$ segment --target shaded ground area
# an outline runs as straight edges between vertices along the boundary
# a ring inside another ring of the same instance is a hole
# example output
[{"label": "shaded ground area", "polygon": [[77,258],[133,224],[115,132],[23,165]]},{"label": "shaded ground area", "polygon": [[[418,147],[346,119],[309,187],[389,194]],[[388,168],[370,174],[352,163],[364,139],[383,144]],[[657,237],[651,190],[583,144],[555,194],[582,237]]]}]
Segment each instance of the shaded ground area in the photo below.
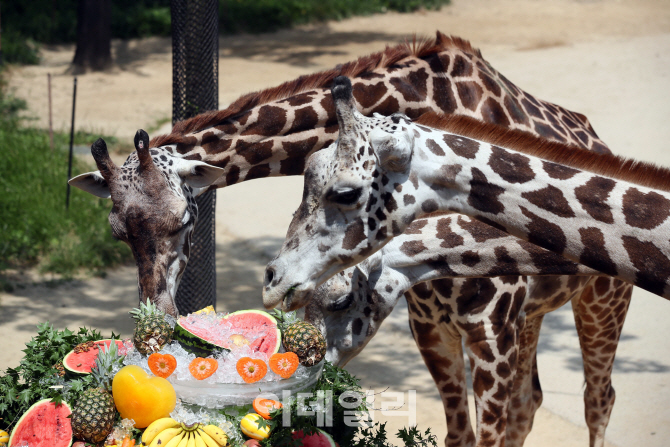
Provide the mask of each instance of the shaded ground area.
[{"label": "shaded ground area", "polygon": [[[220,39],[220,106],[246,93],[345,62],[398,42],[415,32],[432,34],[436,29],[469,39],[500,72],[530,93],[587,115],[597,131],[614,152],[669,165],[670,115],[670,2],[662,0],[456,0],[442,11],[365,17],[258,36],[237,36]],[[219,311],[259,307],[263,269],[280,245],[292,213],[301,198],[302,178],[256,180],[219,191],[217,210],[217,286]],[[670,398],[670,324],[670,303],[637,289],[619,348],[614,374],[617,400],[606,437],[615,446],[664,446],[670,436],[670,412],[665,404]],[[127,313],[137,300],[136,269],[130,266],[109,272],[107,277],[78,280],[66,283],[23,280],[20,289],[0,295],[0,326],[7,339],[0,368],[18,364],[24,344],[35,332],[35,323],[48,320],[60,327],[93,326],[105,333],[113,331],[129,337],[133,327]],[[110,133],[129,141],[138,127],[150,129],[171,114],[171,60],[169,39],[148,39],[114,44],[119,66],[111,72],[79,77],[78,122],[82,128]],[[538,360],[545,399],[526,445],[535,446],[588,445],[588,435],[583,418],[581,358],[570,307],[565,307],[545,317]],[[418,426],[431,428],[442,439],[446,433],[441,402],[409,334],[406,311],[400,306],[360,357],[351,362],[349,369],[361,378],[364,386],[380,391],[417,391]],[[15,69],[11,81],[17,95],[27,99],[39,123],[46,124],[46,72],[54,73],[55,126],[65,128],[70,116],[72,79],[62,74],[73,55],[72,47],[47,48],[42,66]],[[375,417],[388,420],[392,431],[407,424],[407,417],[386,417],[377,412]]]}]

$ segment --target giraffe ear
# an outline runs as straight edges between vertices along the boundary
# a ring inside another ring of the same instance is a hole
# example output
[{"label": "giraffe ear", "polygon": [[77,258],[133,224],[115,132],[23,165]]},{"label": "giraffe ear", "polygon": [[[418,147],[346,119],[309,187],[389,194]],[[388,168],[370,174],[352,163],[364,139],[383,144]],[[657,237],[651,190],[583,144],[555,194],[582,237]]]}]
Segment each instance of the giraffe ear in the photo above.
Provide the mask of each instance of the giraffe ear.
[{"label": "giraffe ear", "polygon": [[391,172],[406,172],[409,168],[413,151],[414,137],[409,131],[401,130],[393,133],[389,133],[379,128],[374,128],[369,135],[371,145],[377,157],[382,168]]},{"label": "giraffe ear", "polygon": [[203,188],[209,186],[222,176],[226,170],[213,166],[203,162],[194,160],[182,160],[184,159],[178,161],[176,168],[178,175],[187,183],[191,186],[197,188]]},{"label": "giraffe ear", "polygon": [[99,171],[95,171],[87,173],[81,174],[67,181],[70,185],[101,198],[110,198],[111,196],[108,184]]}]

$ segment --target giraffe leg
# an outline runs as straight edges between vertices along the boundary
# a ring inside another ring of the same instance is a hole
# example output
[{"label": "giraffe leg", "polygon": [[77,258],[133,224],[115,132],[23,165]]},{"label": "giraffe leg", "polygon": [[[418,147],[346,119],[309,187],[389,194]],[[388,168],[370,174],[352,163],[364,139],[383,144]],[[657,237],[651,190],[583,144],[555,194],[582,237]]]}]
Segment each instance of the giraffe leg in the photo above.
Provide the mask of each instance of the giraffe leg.
[{"label": "giraffe leg", "polygon": [[[508,351],[509,355],[494,362],[484,357],[480,357],[481,353],[491,349],[492,341],[484,339],[473,342],[466,340],[466,351],[469,355],[472,368],[473,391],[476,405],[477,419],[477,445],[496,446],[504,446],[505,442],[509,397],[512,386],[518,348],[516,341],[518,335],[513,336],[515,346]],[[505,373],[499,374],[502,369]]]},{"label": "giraffe leg", "polygon": [[512,388],[508,412],[506,435],[506,447],[522,446],[532,427],[535,413],[542,403],[542,392],[539,380],[536,357],[537,347],[543,315],[526,319],[526,321],[519,338],[519,358]]},{"label": "giraffe leg", "polygon": [[[505,446],[505,440],[509,400],[516,371],[519,346],[520,320],[519,314],[523,298],[526,294],[525,279],[514,283],[510,279],[498,278],[490,278],[493,285],[493,295],[487,307],[488,311],[480,308],[478,313],[471,310],[464,313],[457,325],[460,331],[465,334],[465,345],[471,364],[474,395],[477,413],[477,446]],[[487,286],[483,283],[486,279],[481,277],[479,286],[483,292]]]},{"label": "giraffe leg", "polygon": [[590,447],[603,447],[605,432],[615,400],[615,392],[611,382],[611,375],[618,342],[631,299],[632,285],[609,277],[598,277],[591,280],[584,289],[583,293],[572,301],[574,315],[582,352],[586,387],[584,395],[586,424],[590,429]]},{"label": "giraffe leg", "polygon": [[[410,328],[426,365],[439,391],[444,406],[448,433],[444,443],[448,447],[475,447],[475,437],[469,417],[464,359],[461,341],[461,337],[445,311],[429,311],[428,305],[443,307],[433,293],[424,293],[429,290],[410,290],[405,294],[408,304]],[[421,288],[427,288],[429,283],[423,283],[415,286]]]}]

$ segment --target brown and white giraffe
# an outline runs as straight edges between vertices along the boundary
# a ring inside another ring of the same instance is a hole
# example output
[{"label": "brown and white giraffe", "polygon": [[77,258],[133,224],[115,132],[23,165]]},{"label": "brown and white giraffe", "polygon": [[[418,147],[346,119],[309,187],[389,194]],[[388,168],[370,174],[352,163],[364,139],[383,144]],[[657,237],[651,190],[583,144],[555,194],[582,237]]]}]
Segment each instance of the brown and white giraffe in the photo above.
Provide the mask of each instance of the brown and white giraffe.
[{"label": "brown and white giraffe", "polygon": [[[474,446],[477,439],[488,445],[522,446],[531,428],[534,414],[542,400],[535,360],[539,331],[543,315],[572,300],[576,310],[589,277],[576,275],[599,275],[595,271],[493,228],[488,235],[495,243],[479,243],[471,232],[475,221],[465,216],[445,215],[415,220],[406,231],[358,265],[340,272],[319,287],[306,307],[305,318],[321,329],[327,340],[327,359],[341,366],[360,353],[404,294],[407,299],[412,332],[428,368],[434,378],[444,406],[448,429],[447,446]],[[593,445],[602,445],[613,402],[608,400],[606,407],[587,398],[586,410]],[[473,434],[469,419],[462,347],[463,340],[471,360],[477,412],[477,436]],[[605,394],[609,391],[611,370],[602,378],[587,366],[585,372],[587,388],[584,396]],[[600,341],[578,332],[583,349],[596,349]],[[507,274],[531,276],[527,284]],[[471,288],[478,289],[477,300],[471,300]],[[569,276],[536,276],[550,272]],[[462,260],[476,258],[478,262],[465,264]],[[453,281],[460,277],[470,278],[463,282]],[[507,427],[504,433],[498,433],[498,427]],[[412,247],[426,247],[417,253]]]},{"label": "brown and white giraffe", "polygon": [[365,259],[407,228],[417,217],[438,211],[450,211],[465,214],[582,264],[636,285],[660,296],[670,297],[670,170],[629,159],[591,152],[463,117],[449,117],[425,114],[415,123],[403,115],[365,117],[358,112],[353,101],[350,80],[339,76],[332,87],[341,131],[337,142],[310,157],[306,171],[303,199],[294,216],[279,254],[267,267],[263,300],[268,309],[283,302],[286,308],[304,307],[306,297],[319,285],[338,272]]},{"label": "brown and white giraffe", "polygon": [[[101,149],[93,152],[99,171],[83,174],[71,180],[71,184],[101,197],[111,197],[113,204],[110,219],[114,235],[131,246],[138,266],[141,301],[153,300],[170,313],[176,312],[173,297],[188,256],[188,243],[194,225],[190,224],[175,230],[170,222],[188,206],[190,219],[197,216],[190,199],[204,189],[180,189],[185,181],[178,171],[166,168],[180,160],[199,161],[220,168],[222,174],[210,187],[217,188],[260,177],[303,174],[306,157],[336,140],[338,126],[329,86],[337,75],[347,75],[353,78],[353,94],[363,114],[403,112],[414,119],[427,111],[471,116],[486,122],[528,131],[544,138],[574,144],[599,152],[609,151],[597,136],[584,116],[538,99],[518,88],[485,61],[480,52],[464,41],[438,32],[436,39],[394,47],[340,66],[335,69],[302,77],[273,88],[243,96],[224,110],[204,114],[176,125],[171,134],[157,137],[151,142],[153,159],[162,161],[157,166],[165,181],[145,181],[136,153],[130,155],[121,169],[138,175],[110,175],[118,170]],[[617,283],[610,293],[619,293],[623,283]],[[143,239],[152,238],[151,247],[143,247]],[[618,317],[622,322],[626,312]],[[623,290],[629,298],[630,290]],[[109,167],[102,170],[101,163]]]}]

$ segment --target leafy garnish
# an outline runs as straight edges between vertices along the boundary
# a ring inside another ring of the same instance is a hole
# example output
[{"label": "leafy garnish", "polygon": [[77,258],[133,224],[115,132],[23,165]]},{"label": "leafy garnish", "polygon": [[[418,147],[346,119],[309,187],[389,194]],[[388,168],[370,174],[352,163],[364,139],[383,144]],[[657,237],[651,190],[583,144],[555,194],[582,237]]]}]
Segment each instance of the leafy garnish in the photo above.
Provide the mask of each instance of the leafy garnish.
[{"label": "leafy garnish", "polygon": [[47,322],[37,325],[38,333],[26,345],[25,354],[18,367],[14,368],[8,368],[0,377],[0,419],[10,428],[29,407],[39,400],[49,398],[58,403],[64,401],[70,402],[77,399],[81,393],[89,386],[92,379],[88,376],[79,379],[67,381],[67,377],[60,377],[55,365],[62,360],[64,356],[78,344],[101,339],[101,334],[97,331],[81,327],[76,333],[68,329],[56,330]]},{"label": "leafy garnish", "polygon": [[[323,408],[332,409],[332,427],[318,427],[330,435],[340,446],[367,447],[394,447],[387,439],[385,424],[376,423],[373,427],[367,426],[349,426],[345,423],[346,419],[344,411],[352,411],[350,404],[345,408],[340,405],[340,399],[351,404],[360,401],[359,406],[353,410],[364,414],[368,408],[358,379],[345,370],[325,361],[322,374],[312,390],[314,398],[308,399],[299,407],[296,397],[291,397],[289,402],[283,402],[283,407],[270,413],[271,418],[270,423],[277,422],[269,439],[261,442],[262,446],[285,447],[299,447],[303,441],[293,439],[292,433],[301,429],[306,436],[317,432],[317,421],[326,419]],[[405,446],[417,446],[422,447],[437,446],[434,435],[430,435],[430,428],[423,434],[414,427],[398,431],[397,435],[403,442]],[[315,400],[318,391],[322,391],[326,401],[312,406],[309,402]],[[284,411],[290,411],[290,428],[282,425]],[[360,400],[343,394],[359,394]]]}]

